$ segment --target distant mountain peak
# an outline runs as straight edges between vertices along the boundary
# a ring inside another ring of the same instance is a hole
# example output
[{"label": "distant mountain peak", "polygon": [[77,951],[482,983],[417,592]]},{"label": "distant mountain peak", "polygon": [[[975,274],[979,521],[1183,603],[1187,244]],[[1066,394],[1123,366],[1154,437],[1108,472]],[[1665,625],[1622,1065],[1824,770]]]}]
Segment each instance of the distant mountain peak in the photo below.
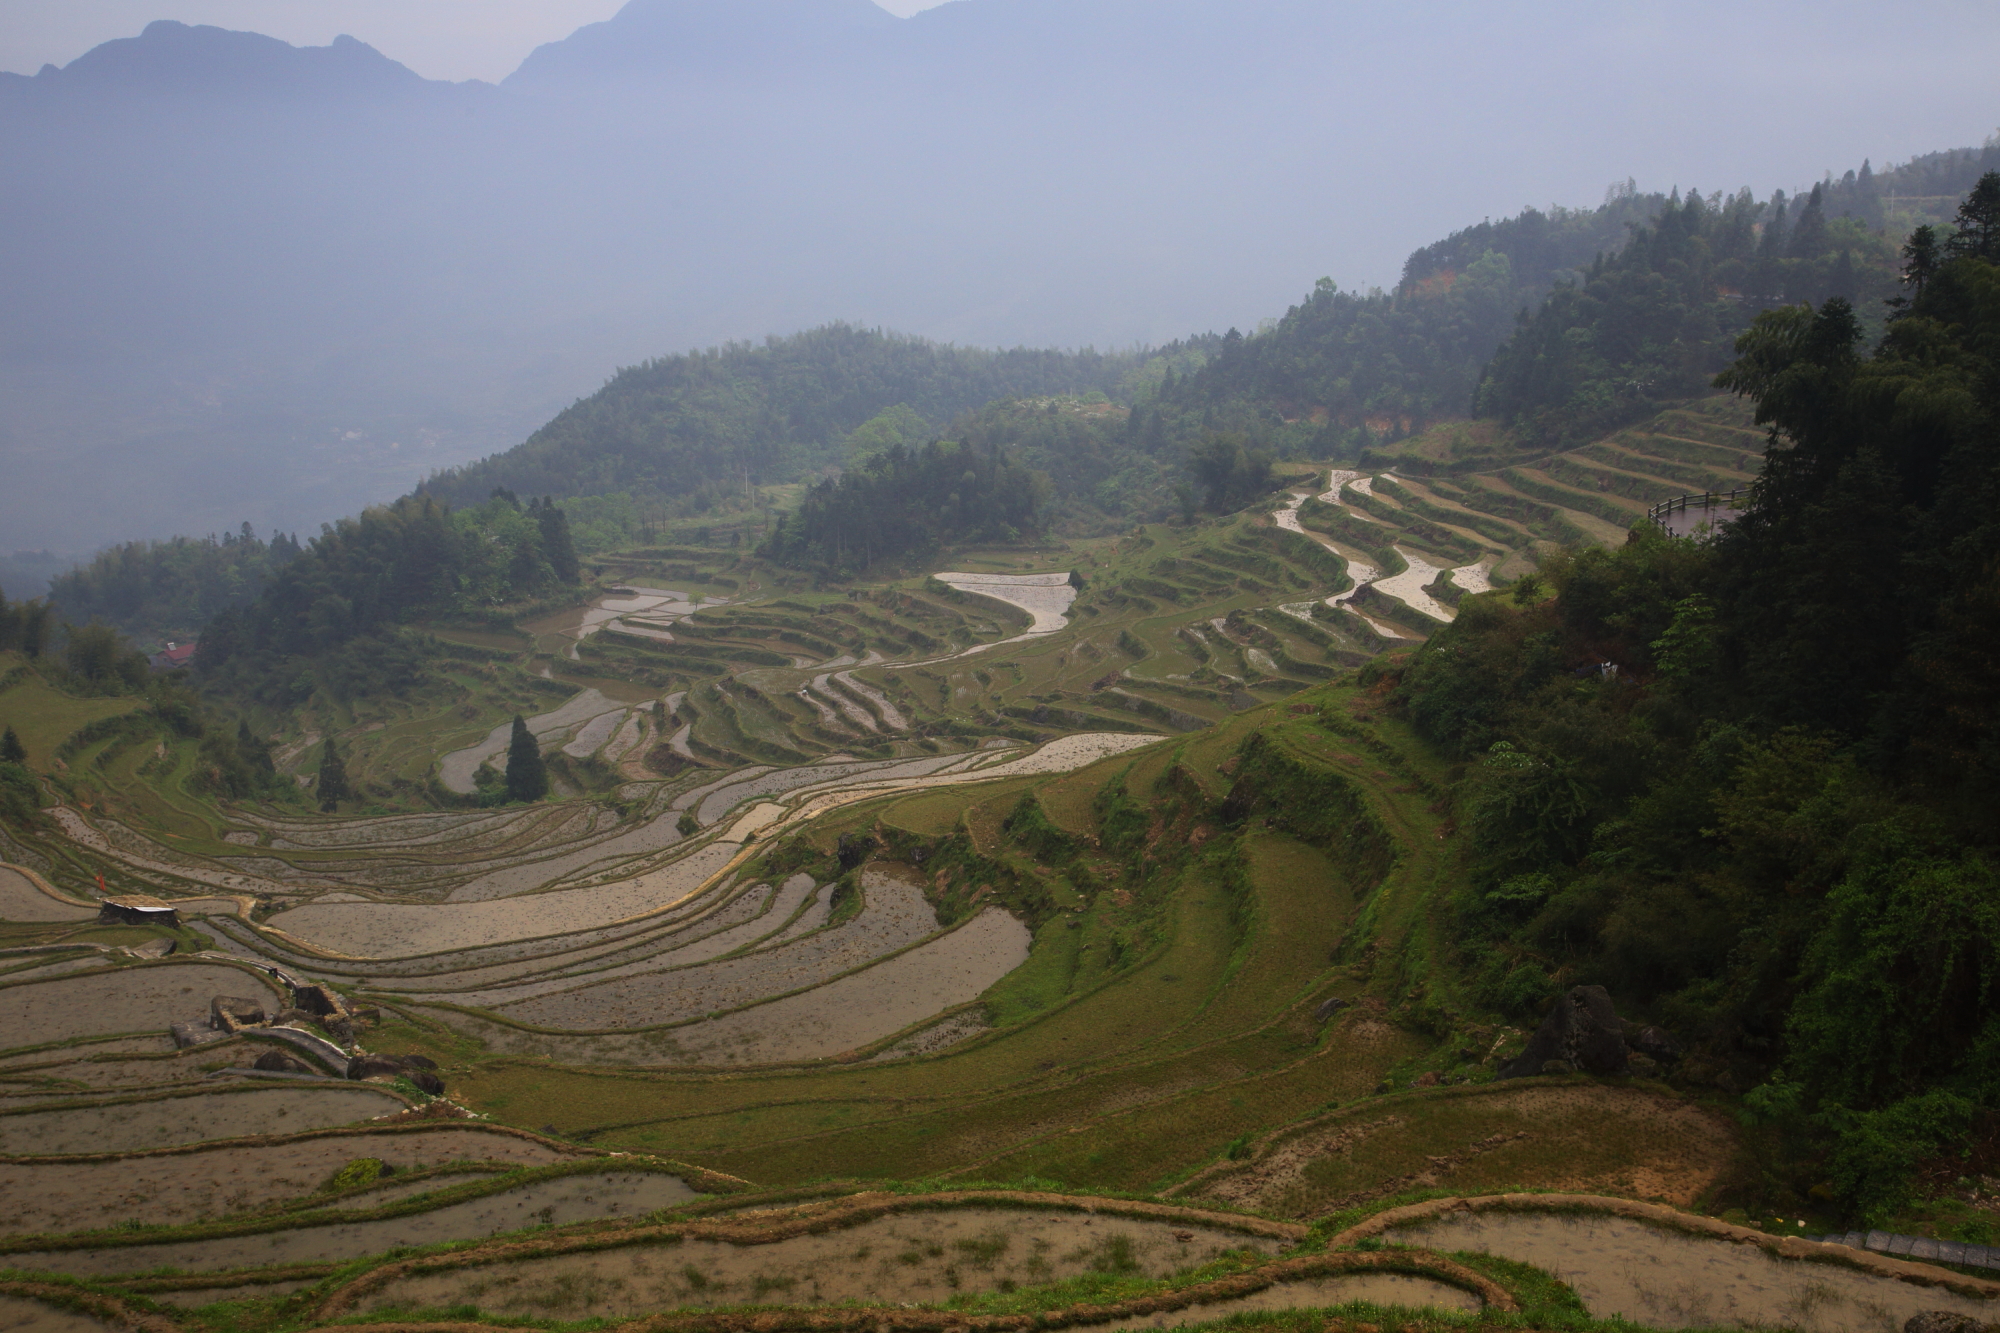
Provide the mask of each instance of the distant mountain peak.
[{"label": "distant mountain peak", "polygon": [[353,36],[341,35],[324,47],[297,47],[265,35],[167,20],[149,22],[139,36],[104,42],[60,69],[45,65],[34,82],[64,88],[89,88],[129,93],[166,92],[228,94],[322,95],[339,92],[370,93],[421,88],[430,82]]},{"label": "distant mountain peak", "polygon": [[503,84],[511,88],[571,87],[707,68],[759,63],[775,57],[790,58],[896,28],[902,21],[870,0],[629,0],[611,19],[580,28],[568,38],[537,48]]}]

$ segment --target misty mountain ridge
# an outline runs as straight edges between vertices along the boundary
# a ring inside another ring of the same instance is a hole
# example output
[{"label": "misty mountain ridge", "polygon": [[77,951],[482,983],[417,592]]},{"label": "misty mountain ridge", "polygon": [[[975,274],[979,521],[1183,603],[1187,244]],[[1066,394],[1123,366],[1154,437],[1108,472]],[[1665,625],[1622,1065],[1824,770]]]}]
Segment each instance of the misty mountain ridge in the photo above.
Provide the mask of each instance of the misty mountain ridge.
[{"label": "misty mountain ridge", "polygon": [[104,42],[62,68],[46,64],[34,77],[0,73],[0,95],[46,94],[121,96],[174,94],[208,96],[276,95],[291,98],[407,93],[425,88],[453,86],[424,78],[351,35],[341,35],[324,47],[297,47],[270,36],[159,19],[149,24],[139,36]]},{"label": "misty mountain ridge", "polygon": [[[1818,34],[1757,6],[1693,10],[1665,27],[1567,2],[1524,15],[1461,3],[1420,15],[1281,0],[960,0],[899,20],[863,0],[636,0],[616,16],[534,52],[502,86],[428,81],[357,40],[304,49],[253,35],[163,22],[39,76],[0,78],[0,242],[18,261],[0,272],[0,446],[14,484],[0,500],[0,547],[75,549],[104,540],[236,527],[300,529],[406,491],[429,473],[514,446],[609,373],[682,349],[847,321],[964,345],[1133,347],[1256,322],[1329,273],[1348,289],[1390,285],[1414,242],[1533,200],[1596,201],[1606,180],[1791,183],[1889,142],[1904,152],[1936,141],[1934,123],[1987,123],[1957,65],[1979,63],[1979,23],[1940,46],[1920,21],[1884,32],[1873,77],[1833,102],[1817,95]],[[1713,31],[1729,29],[1747,50],[1780,39],[1795,56],[1747,84],[1711,59]],[[1700,117],[1719,105],[1758,133],[1716,136]],[[1630,116],[1577,115],[1577,108],[1616,105]]]}]

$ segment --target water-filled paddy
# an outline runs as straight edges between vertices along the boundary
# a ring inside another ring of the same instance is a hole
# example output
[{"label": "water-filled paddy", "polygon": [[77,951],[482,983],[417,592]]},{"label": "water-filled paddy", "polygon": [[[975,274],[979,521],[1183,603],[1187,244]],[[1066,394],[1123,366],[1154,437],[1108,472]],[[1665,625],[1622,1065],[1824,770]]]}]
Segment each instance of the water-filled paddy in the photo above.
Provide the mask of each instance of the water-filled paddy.
[{"label": "water-filled paddy", "polygon": [[96,908],[87,905],[68,903],[45,893],[23,873],[0,864],[0,921],[23,923],[37,923],[88,922],[96,916]]},{"label": "water-filled paddy", "polygon": [[739,849],[734,843],[713,842],[662,868],[609,884],[484,901],[444,904],[346,903],[307,906],[273,916],[268,924],[325,949],[354,958],[406,957],[602,927],[664,907],[699,889],[702,882],[723,868]]},{"label": "water-filled paddy", "polygon": [[219,994],[257,999],[272,1013],[283,1001],[273,986],[244,969],[218,964],[171,964],[120,968],[113,972],[26,981],[0,989],[0,1041],[9,1047],[38,1045],[94,1035],[167,1029],[174,1021],[207,1021],[211,998]]},{"label": "water-filled paddy", "polygon": [[[609,712],[622,712],[628,705],[608,697],[596,689],[585,689],[558,708],[525,719],[529,730],[544,744],[551,737],[568,735],[599,715]],[[480,743],[445,755],[439,762],[439,778],[449,790],[467,795],[475,790],[474,775],[480,764],[496,759],[505,753],[511,734],[511,721],[497,725]]]},{"label": "water-filled paddy", "polygon": [[631,962],[606,964],[600,960],[585,970],[554,969],[548,976],[524,978],[517,984],[439,995],[450,1002],[478,1007],[517,1006],[541,997],[553,1000],[576,987],[597,988],[631,975],[692,966],[753,943],[774,933],[811,889],[809,880],[805,890],[774,894],[769,885],[757,885],[737,895],[717,911],[658,941]]},{"label": "water-filled paddy", "polygon": [[[648,969],[643,975],[623,976],[548,994],[501,1009],[511,1019],[537,1026],[588,1029],[671,1022],[732,1009],[782,993],[824,983],[835,976],[921,940],[938,929],[936,914],[917,885],[872,872],[864,875],[865,910],[838,927],[790,943],[674,971]],[[814,887],[809,877],[799,876],[790,881],[762,927],[769,932],[786,920]],[[682,958],[677,952],[660,960],[671,966]],[[574,978],[559,984],[577,987]]]},{"label": "water-filled paddy", "polygon": [[492,1052],[546,1056],[556,1060],[641,1066],[770,1064],[838,1056],[911,1028],[946,1009],[968,1003],[1026,959],[1032,936],[1020,921],[1002,910],[990,909],[948,933],[850,975],[807,991],[679,1027],[577,1034],[526,1031],[453,1010],[429,1010],[428,1016],[480,1039]]},{"label": "water-filled paddy", "polygon": [[1592,1315],[1663,1328],[1694,1326],[1781,1327],[1807,1333],[1890,1333],[1916,1312],[1935,1309],[1954,1310],[1990,1323],[2000,1316],[2000,1300],[1982,1300],[1875,1276],[1834,1264],[1778,1259],[1756,1246],[1698,1237],[1622,1217],[1490,1211],[1476,1214],[1461,1213],[1388,1232],[1384,1239],[1446,1251],[1479,1251],[1544,1268],[1572,1287]]},{"label": "water-filled paddy", "polygon": [[636,1217],[698,1197],[677,1177],[653,1173],[626,1172],[570,1176],[524,1184],[510,1190],[398,1218],[303,1227],[248,1236],[90,1249],[16,1253],[5,1256],[7,1264],[26,1269],[84,1275],[144,1272],[164,1265],[195,1272],[347,1260],[399,1247],[479,1238],[539,1225],[558,1225],[604,1217]]},{"label": "water-filled paddy", "polygon": [[[538,1166],[584,1154],[513,1134],[471,1126],[438,1125],[399,1129],[393,1132],[345,1132],[279,1142],[156,1153],[99,1162],[0,1162],[0,1234],[29,1234],[100,1229],[128,1220],[163,1225],[217,1218],[311,1195],[348,1162],[366,1156],[403,1171],[458,1161],[498,1162],[511,1166]],[[359,1198],[373,1200],[383,1196],[372,1190]]]},{"label": "water-filled paddy", "polygon": [[288,1134],[340,1125],[404,1110],[404,1101],[371,1085],[320,1083],[307,1086],[250,1086],[237,1090],[168,1095],[145,1101],[66,1106],[0,1114],[0,1155],[41,1155],[128,1152],[170,1145],[264,1134]]},{"label": "water-filled paddy", "polygon": [[836,1230],[754,1245],[694,1239],[524,1260],[397,1278],[362,1299],[359,1309],[373,1311],[473,1304],[491,1314],[545,1318],[622,1317],[672,1307],[703,1308],[742,1303],[825,1304],[851,1300],[867,1304],[940,1303],[954,1295],[1039,1286],[1094,1272],[1164,1278],[1234,1250],[1274,1255],[1282,1243],[1217,1228],[1053,1210],[969,1208],[892,1215]]},{"label": "water-filled paddy", "polygon": [[1026,959],[1032,935],[1018,919],[1000,909],[988,909],[949,933],[860,971],[807,991],[672,1031],[684,1061],[700,1064],[751,1064],[809,1060],[839,1055],[887,1037],[946,1009],[970,1002]]}]

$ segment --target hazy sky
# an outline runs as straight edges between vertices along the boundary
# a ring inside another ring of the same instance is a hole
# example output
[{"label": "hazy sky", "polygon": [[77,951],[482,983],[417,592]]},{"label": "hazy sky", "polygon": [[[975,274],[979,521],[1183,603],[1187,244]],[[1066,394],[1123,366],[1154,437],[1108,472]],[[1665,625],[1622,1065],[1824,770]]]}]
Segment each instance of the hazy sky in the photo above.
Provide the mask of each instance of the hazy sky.
[{"label": "hazy sky", "polygon": [[[102,41],[137,35],[149,21],[165,19],[258,32],[299,45],[324,45],[342,33],[356,37],[426,77],[456,81],[477,78],[496,81],[509,74],[536,45],[564,38],[580,26],[610,18],[624,0],[0,0],[0,70],[31,74],[47,63],[63,66]],[[942,0],[877,0],[885,9],[905,17]]]}]

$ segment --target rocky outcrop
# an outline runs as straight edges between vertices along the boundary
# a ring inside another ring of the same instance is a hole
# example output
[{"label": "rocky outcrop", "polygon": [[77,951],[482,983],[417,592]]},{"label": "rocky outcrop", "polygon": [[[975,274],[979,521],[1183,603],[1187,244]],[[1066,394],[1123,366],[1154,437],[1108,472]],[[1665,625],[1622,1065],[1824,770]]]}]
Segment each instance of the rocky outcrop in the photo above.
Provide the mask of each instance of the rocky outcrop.
[{"label": "rocky outcrop", "polygon": [[280,1050],[269,1050],[258,1056],[251,1067],[260,1071],[299,1074],[317,1074],[321,1072],[297,1057]]},{"label": "rocky outcrop", "polygon": [[1946,1310],[1922,1311],[1910,1317],[1903,1326],[1903,1333],[1987,1333],[1993,1326],[1973,1316]]},{"label": "rocky outcrop", "polygon": [[355,1056],[349,1062],[346,1075],[350,1080],[388,1082],[398,1078],[406,1079],[430,1096],[441,1096],[444,1091],[443,1083],[436,1073],[437,1064],[427,1057],[414,1054],[399,1056],[369,1053]]},{"label": "rocky outcrop", "polygon": [[225,1039],[226,1034],[213,1028],[203,1028],[192,1022],[176,1022],[170,1025],[170,1034],[177,1049],[186,1049],[191,1047]]},{"label": "rocky outcrop", "polygon": [[1663,1029],[1630,1025],[1618,1017],[1607,991],[1601,986],[1576,986],[1559,998],[1520,1056],[1500,1067],[1496,1077],[1504,1079],[1540,1074],[1579,1072],[1604,1075],[1649,1071],[1679,1058],[1679,1047]]}]

